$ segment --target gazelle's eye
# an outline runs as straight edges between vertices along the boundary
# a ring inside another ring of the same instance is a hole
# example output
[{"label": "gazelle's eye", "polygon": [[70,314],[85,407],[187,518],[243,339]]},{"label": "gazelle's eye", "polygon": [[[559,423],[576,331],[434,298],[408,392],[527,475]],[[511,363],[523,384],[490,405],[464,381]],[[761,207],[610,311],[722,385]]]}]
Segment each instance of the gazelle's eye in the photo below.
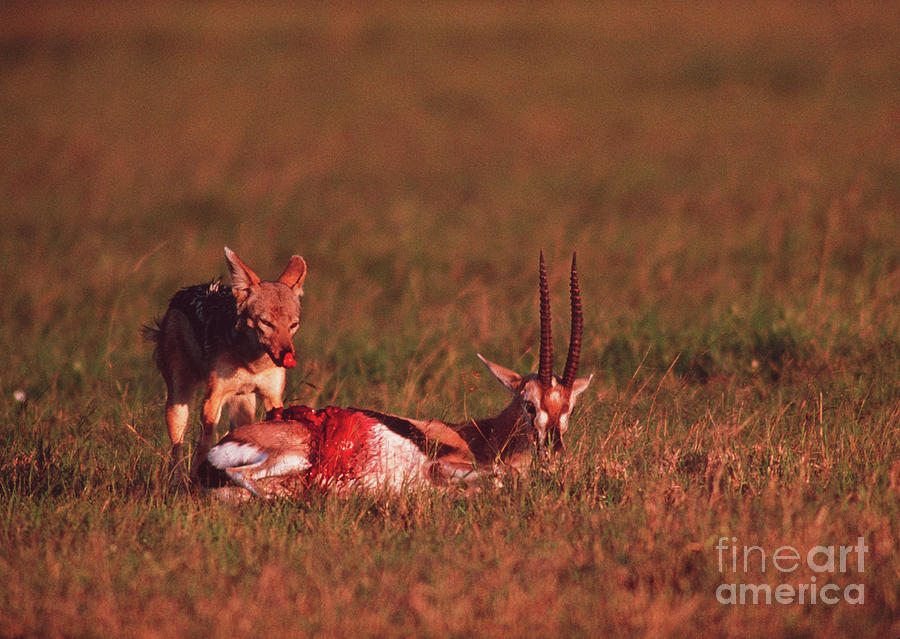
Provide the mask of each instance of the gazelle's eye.
[{"label": "gazelle's eye", "polygon": [[527,400],[524,404],[526,411],[533,420],[536,417],[537,409],[534,403]]}]

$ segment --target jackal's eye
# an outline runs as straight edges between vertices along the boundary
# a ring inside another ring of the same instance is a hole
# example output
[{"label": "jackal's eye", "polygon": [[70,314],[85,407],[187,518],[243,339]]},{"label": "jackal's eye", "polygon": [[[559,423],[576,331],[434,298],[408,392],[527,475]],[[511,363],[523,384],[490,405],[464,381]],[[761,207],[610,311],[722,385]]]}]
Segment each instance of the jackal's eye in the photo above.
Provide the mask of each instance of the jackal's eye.
[{"label": "jackal's eye", "polygon": [[294,322],[290,325],[289,329],[291,332],[295,332],[299,327],[299,322]]},{"label": "jackal's eye", "polygon": [[265,327],[270,329],[274,329],[275,325],[271,322],[265,319],[260,319],[259,322]]}]

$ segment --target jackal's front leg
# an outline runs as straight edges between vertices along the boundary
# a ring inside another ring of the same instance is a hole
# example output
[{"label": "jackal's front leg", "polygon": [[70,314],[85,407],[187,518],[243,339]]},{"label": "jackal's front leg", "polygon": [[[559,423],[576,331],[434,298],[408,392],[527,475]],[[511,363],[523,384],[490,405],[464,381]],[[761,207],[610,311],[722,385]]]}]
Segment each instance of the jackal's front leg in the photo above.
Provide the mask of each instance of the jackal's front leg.
[{"label": "jackal's front leg", "polygon": [[200,478],[199,472],[211,447],[216,443],[216,433],[217,425],[221,417],[222,408],[226,398],[223,389],[214,384],[208,388],[202,407],[201,426],[201,437],[193,458],[191,466],[191,480],[197,482]]},{"label": "jackal's front leg", "polygon": [[279,408],[283,407],[283,395],[286,383],[286,376],[285,369],[278,367],[271,369],[262,375],[257,380],[257,392],[262,399],[264,409],[267,414],[274,408]]}]

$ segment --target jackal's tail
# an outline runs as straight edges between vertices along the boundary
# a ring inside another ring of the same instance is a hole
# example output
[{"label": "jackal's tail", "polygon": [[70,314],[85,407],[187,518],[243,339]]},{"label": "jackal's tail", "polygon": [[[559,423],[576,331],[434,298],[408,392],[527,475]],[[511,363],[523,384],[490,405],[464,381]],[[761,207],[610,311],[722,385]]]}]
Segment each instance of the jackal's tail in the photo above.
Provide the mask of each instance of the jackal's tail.
[{"label": "jackal's tail", "polygon": [[158,344],[161,332],[160,321],[159,319],[154,319],[151,323],[143,325],[140,330],[142,338],[145,342],[150,343],[155,345]]},{"label": "jackal's tail", "polygon": [[162,332],[161,325],[161,320],[155,318],[151,323],[143,325],[140,330],[143,340],[147,343],[153,345],[153,350],[152,359],[158,369],[161,370],[163,365],[161,358],[160,340]]}]

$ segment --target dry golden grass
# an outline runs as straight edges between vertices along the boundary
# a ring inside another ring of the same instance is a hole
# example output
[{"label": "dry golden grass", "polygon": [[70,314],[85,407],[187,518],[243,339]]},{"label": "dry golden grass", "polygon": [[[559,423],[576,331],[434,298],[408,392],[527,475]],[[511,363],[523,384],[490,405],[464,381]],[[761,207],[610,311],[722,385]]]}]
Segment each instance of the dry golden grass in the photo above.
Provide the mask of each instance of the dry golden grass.
[{"label": "dry golden grass", "polygon": [[[649,2],[533,4],[73,3],[0,7],[0,347],[5,356],[0,393],[0,636],[487,636],[891,636],[900,631],[898,418],[900,239],[900,14],[882,3],[769,2],[678,5]],[[498,408],[504,391],[477,366],[475,351],[523,371],[537,361],[536,259],[541,247],[549,258],[558,343],[565,339],[566,261],[577,248],[587,315],[582,369],[598,376],[577,410],[565,463],[503,490],[471,496],[356,497],[223,508],[198,497],[167,494],[157,478],[166,444],[162,418],[163,386],[138,335],[177,287],[223,274],[226,243],[264,275],[275,275],[291,253],[301,252],[311,266],[290,401],[369,406],[409,414],[458,418]],[[767,550],[868,543],[864,573],[720,572],[716,546],[722,536]],[[864,583],[866,604],[719,604],[715,589],[731,579],[752,584],[807,584],[816,575],[819,586]]]}]

